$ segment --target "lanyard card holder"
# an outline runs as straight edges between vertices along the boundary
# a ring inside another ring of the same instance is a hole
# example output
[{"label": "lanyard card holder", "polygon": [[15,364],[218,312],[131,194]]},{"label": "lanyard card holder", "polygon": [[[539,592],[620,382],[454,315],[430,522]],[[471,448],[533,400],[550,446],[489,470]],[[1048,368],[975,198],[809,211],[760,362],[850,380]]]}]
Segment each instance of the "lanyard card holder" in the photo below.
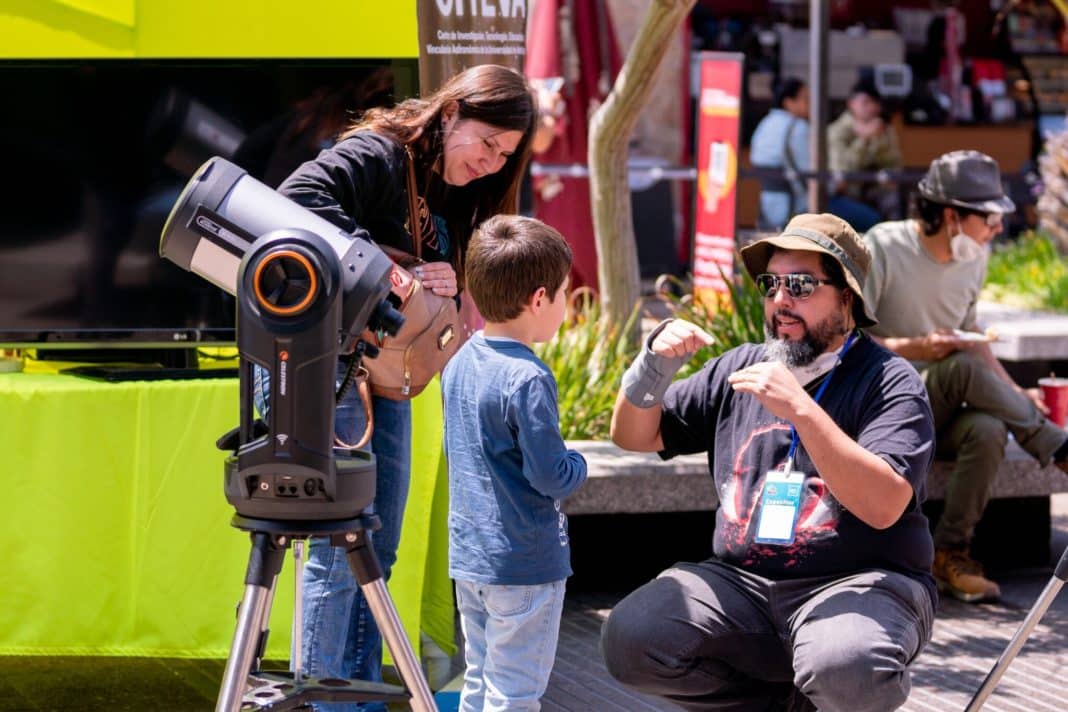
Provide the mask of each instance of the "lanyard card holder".
[{"label": "lanyard card holder", "polygon": [[[781,545],[790,545],[794,542],[796,525],[804,482],[804,473],[793,470],[794,457],[799,444],[799,438],[795,427],[791,426],[791,444],[782,470],[771,470],[767,472],[760,500],[760,509],[756,535],[753,540],[757,543]],[[844,355],[853,342],[856,332],[851,332],[846,339],[834,365],[827,375],[813,400],[818,404],[821,398]]]},{"label": "lanyard card holder", "polygon": [[792,470],[792,459],[787,461],[783,470],[770,470],[766,476],[762,494],[755,542],[765,544],[788,545],[793,543],[804,482],[804,473]]}]

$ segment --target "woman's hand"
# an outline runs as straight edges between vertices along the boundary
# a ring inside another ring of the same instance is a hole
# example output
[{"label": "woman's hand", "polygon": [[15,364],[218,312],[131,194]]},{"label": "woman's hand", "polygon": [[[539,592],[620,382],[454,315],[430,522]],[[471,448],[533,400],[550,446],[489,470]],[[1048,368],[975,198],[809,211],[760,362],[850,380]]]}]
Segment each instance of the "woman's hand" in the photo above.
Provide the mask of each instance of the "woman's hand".
[{"label": "woman's hand", "polygon": [[429,289],[436,295],[447,297],[454,297],[458,292],[457,278],[453,266],[447,262],[431,262],[416,266],[413,270],[413,274],[422,281],[423,286]]}]

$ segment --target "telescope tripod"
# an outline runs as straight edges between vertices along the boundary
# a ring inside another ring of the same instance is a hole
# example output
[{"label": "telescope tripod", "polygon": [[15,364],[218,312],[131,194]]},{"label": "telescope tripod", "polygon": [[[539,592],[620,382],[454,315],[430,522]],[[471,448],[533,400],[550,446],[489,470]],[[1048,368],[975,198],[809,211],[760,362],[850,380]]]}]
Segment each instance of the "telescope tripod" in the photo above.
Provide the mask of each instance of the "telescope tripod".
[{"label": "telescope tripod", "polygon": [[[276,711],[298,709],[311,702],[408,702],[414,712],[436,712],[437,708],[416,656],[408,641],[385,583],[382,571],[371,544],[369,532],[378,526],[377,517],[368,515],[337,521],[290,521],[252,518],[235,514],[232,525],[249,533],[252,541],[243,597],[238,613],[238,620],[216,707],[216,712],[237,712],[241,710]],[[368,681],[304,678],[298,662],[291,671],[265,672],[257,670],[266,649],[267,627],[276,581],[287,550],[293,542],[310,536],[329,536],[332,545],[345,548],[349,565],[367,601],[406,688]]]},{"label": "telescope tripod", "polygon": [[1050,606],[1063,585],[1068,581],[1068,548],[1066,548],[1055,568],[1053,575],[1007,646],[967,706],[964,712],[977,712],[993,692],[1000,679],[1023,646],[1029,636]]}]

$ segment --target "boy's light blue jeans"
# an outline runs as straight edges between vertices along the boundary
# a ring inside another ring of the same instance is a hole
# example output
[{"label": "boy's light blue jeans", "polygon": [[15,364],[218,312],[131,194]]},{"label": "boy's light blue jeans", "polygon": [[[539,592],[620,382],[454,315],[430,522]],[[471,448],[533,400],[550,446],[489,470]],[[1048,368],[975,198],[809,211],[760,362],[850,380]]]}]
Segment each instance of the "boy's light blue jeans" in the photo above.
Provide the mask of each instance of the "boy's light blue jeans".
[{"label": "boy's light blue jeans", "polygon": [[[319,678],[328,677],[381,681],[382,639],[368,605],[353,576],[343,549],[330,546],[327,538],[311,538],[303,575],[303,609],[302,652],[305,674]],[[410,403],[374,397],[372,403],[375,426],[369,449],[377,455],[376,494],[372,509],[381,519],[382,527],[371,535],[372,544],[387,581],[395,561],[410,480],[411,420]],[[336,409],[335,432],[345,442],[354,443],[364,431],[365,417],[357,392],[353,387]],[[348,704],[318,704],[313,707],[320,712],[386,712],[383,703]],[[267,371],[257,368],[254,392],[257,406],[263,413],[269,401],[269,383]],[[344,371],[339,366],[339,380]]]},{"label": "boy's light blue jeans", "polygon": [[460,712],[535,711],[540,710],[540,699],[546,690],[556,653],[565,589],[565,580],[539,585],[495,585],[456,580],[456,596],[465,643],[465,673],[459,708]]}]

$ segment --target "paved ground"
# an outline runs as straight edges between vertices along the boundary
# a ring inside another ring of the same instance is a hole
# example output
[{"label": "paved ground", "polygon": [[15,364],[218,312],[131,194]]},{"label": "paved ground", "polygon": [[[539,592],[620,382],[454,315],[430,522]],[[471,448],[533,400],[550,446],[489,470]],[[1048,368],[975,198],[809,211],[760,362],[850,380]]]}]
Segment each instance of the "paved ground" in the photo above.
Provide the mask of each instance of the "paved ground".
[{"label": "paved ground", "polygon": [[[112,658],[0,658],[0,711],[127,712],[150,710],[181,712],[213,709],[224,661]],[[932,641],[913,668],[913,694],[903,709],[909,712],[962,711],[1051,577],[1050,569],[1000,577],[1004,599],[997,605],[970,606],[950,600],[941,605]],[[580,592],[569,595],[562,624],[561,643],[543,710],[547,712],[644,712],[679,709],[661,701],[637,696],[613,683],[604,670],[598,649],[599,624],[625,590],[604,593]],[[989,711],[1056,712],[1068,711],[1068,595],[1062,591],[1031,636],[984,708]],[[1051,545],[1051,561],[1056,561],[1068,545],[1068,494],[1052,497],[1054,536]]]},{"label": "paved ground", "polygon": [[[1004,597],[998,604],[966,605],[949,598],[941,603],[932,640],[913,668],[913,691],[903,711],[963,711],[1046,585],[1052,580],[1050,570],[1018,573],[999,579]],[[621,595],[584,593],[568,597],[562,627],[560,648],[543,709],[547,712],[627,712],[680,709],[669,703],[635,695],[613,683],[604,670],[597,647],[599,625]],[[983,709],[992,712],[1019,710],[1030,712],[1062,712],[1068,709],[1068,594],[1062,591],[1030,636]],[[1058,560],[1068,544],[1068,494],[1052,497],[1054,537],[1051,543],[1051,561]]]}]

